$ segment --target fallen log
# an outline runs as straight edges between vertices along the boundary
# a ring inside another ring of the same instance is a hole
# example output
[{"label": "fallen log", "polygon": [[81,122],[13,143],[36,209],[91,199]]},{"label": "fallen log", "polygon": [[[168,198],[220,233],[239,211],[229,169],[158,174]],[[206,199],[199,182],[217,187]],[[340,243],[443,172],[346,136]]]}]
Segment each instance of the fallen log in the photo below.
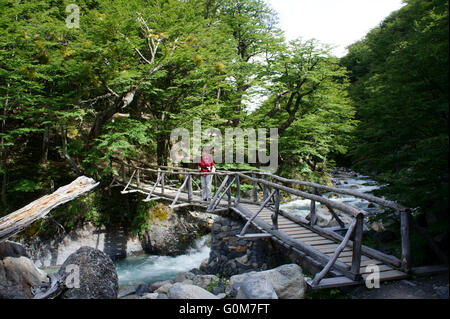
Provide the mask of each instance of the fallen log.
[{"label": "fallen log", "polygon": [[53,194],[43,196],[24,207],[10,214],[0,218],[0,243],[15,235],[23,230],[31,224],[47,215],[50,211],[58,206],[70,201],[95,188],[99,183],[92,179],[84,176],[80,176],[70,184],[58,188]]}]

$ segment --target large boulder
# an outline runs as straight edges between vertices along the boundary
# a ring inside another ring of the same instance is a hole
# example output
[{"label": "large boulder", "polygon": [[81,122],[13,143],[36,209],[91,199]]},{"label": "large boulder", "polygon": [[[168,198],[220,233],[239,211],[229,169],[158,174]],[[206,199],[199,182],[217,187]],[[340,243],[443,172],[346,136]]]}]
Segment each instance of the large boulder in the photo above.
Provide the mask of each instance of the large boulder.
[{"label": "large boulder", "polygon": [[197,275],[193,280],[193,284],[197,286],[201,287],[205,289],[209,286],[213,285],[219,282],[219,278],[217,276],[213,275]]},{"label": "large boulder", "polygon": [[279,299],[275,291],[271,282],[265,278],[258,278],[257,276],[253,277],[249,276],[247,279],[234,286],[238,287],[236,299]]},{"label": "large boulder", "polygon": [[266,298],[271,298],[271,289],[275,290],[276,296],[280,299],[303,299],[306,291],[306,283],[301,268],[295,264],[287,264],[273,269],[259,272],[251,272],[233,276],[230,279],[227,288],[227,293],[238,298],[263,298],[262,296],[258,297],[256,294],[251,292],[252,287],[259,290]]},{"label": "large boulder", "polygon": [[[116,299],[118,295],[118,276],[111,259],[101,251],[90,247],[82,247],[69,256],[59,270],[58,274],[62,282],[75,287],[69,289],[64,292],[61,297],[65,299]],[[76,283],[72,280],[74,273],[74,265],[79,267],[79,289],[75,285]]]},{"label": "large boulder", "polygon": [[146,230],[142,239],[142,246],[145,252],[150,254],[174,256],[186,253],[189,248],[191,248],[193,242],[197,239],[199,234],[205,234],[209,232],[208,225],[207,223],[199,222],[200,220],[187,211],[181,209],[179,210],[168,213],[167,218],[157,219],[153,222],[148,230]]},{"label": "large boulder", "polygon": [[36,288],[42,284],[48,281],[47,276],[43,271],[39,270],[29,258],[23,246],[19,244],[9,241],[0,243],[0,299],[27,299],[33,297],[32,288]]},{"label": "large boulder", "polygon": [[218,297],[204,289],[200,287],[193,285],[186,284],[180,283],[176,283],[170,287],[168,291],[168,295],[169,299],[219,299]]}]

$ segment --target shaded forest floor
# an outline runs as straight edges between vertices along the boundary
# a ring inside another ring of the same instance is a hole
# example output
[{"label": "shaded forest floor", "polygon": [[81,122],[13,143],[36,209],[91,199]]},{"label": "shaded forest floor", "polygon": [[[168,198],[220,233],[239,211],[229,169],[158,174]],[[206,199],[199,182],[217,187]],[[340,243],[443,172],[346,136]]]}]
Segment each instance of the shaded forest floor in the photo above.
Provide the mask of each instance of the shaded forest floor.
[{"label": "shaded forest floor", "polygon": [[409,279],[391,282],[382,283],[379,289],[368,289],[364,286],[355,288],[349,293],[352,299],[449,299],[449,276],[447,272],[443,274],[439,274],[423,277],[418,277],[414,279]]}]

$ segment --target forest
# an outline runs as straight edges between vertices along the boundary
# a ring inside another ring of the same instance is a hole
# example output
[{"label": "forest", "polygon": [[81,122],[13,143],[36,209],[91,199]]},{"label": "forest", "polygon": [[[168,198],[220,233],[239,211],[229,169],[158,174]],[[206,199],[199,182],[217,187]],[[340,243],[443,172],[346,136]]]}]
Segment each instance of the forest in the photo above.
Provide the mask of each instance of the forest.
[{"label": "forest", "polygon": [[[276,13],[263,0],[78,0],[74,9],[70,0],[30,1],[0,0],[0,103],[1,109],[0,216],[8,214],[82,174],[101,181],[101,187],[94,193],[55,213],[60,223],[69,228],[83,219],[106,224],[112,217],[132,222],[134,217],[128,203],[112,200],[108,186],[114,173],[108,164],[112,158],[135,159],[144,162],[170,166],[170,132],[176,128],[192,129],[193,120],[201,120],[204,127],[227,128],[277,128],[279,141],[277,176],[330,184],[330,170],[340,166],[350,167],[370,176],[385,186],[376,193],[413,209],[418,220],[433,235],[448,234],[448,123],[448,0],[407,0],[401,9],[393,13],[359,41],[349,46],[347,55],[341,58],[334,56],[330,46],[313,39],[299,39],[288,42],[279,26]],[[249,166],[223,164],[219,168],[234,170]],[[37,223],[33,231],[49,227],[49,221]]]}]

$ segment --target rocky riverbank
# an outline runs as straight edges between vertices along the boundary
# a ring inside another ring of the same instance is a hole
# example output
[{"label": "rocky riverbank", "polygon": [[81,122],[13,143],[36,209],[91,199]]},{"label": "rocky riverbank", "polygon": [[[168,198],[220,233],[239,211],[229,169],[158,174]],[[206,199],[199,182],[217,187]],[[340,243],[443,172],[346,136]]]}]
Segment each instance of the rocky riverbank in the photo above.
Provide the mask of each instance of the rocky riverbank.
[{"label": "rocky riverbank", "polygon": [[197,269],[187,272],[178,273],[174,281],[171,280],[158,282],[148,285],[140,285],[136,287],[128,287],[119,291],[118,298],[123,299],[302,299],[305,297],[306,285],[302,270],[297,264],[286,264],[273,269],[262,271],[253,271],[238,275],[231,276],[230,278],[220,278],[214,275],[203,274]]},{"label": "rocky riverbank", "polygon": [[175,212],[171,212],[166,220],[157,220],[145,231],[144,236],[140,238],[132,233],[129,227],[113,224],[106,226],[97,227],[87,222],[80,227],[69,232],[58,233],[51,236],[41,235],[31,238],[18,237],[13,239],[24,246],[32,261],[40,268],[59,266],[73,253],[82,246],[92,247],[105,253],[114,261],[142,253],[172,256],[183,254],[191,247],[195,239],[199,236],[210,232],[215,216],[199,212],[180,209]]}]

